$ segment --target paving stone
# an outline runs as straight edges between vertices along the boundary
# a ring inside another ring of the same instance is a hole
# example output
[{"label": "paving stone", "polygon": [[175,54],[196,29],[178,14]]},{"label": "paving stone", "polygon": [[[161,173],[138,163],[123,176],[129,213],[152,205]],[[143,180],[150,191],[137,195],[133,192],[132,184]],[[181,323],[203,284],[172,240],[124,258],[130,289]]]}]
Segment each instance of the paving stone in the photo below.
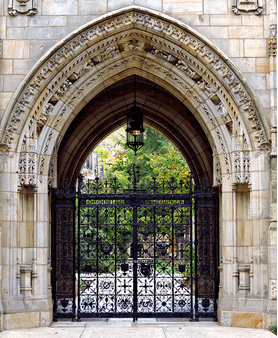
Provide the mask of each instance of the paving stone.
[{"label": "paving stone", "polygon": [[118,318],[119,322],[113,322],[110,318],[108,322],[104,321],[72,322],[61,321],[57,323],[53,323],[51,327],[20,330],[11,330],[0,333],[0,338],[48,338],[52,337],[63,338],[138,338],[193,338],[197,337],[208,338],[270,338],[274,335],[267,330],[224,327],[212,322],[192,322],[186,321],[174,323],[160,322],[156,322],[156,318],[152,324],[146,319],[139,319],[140,323],[125,322]]}]

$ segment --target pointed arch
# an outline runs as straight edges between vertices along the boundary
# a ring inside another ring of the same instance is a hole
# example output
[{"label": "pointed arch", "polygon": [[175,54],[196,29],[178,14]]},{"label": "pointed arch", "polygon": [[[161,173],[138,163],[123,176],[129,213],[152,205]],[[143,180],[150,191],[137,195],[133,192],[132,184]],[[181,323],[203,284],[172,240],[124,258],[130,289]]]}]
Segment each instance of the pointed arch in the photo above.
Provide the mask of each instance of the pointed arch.
[{"label": "pointed arch", "polygon": [[[220,168],[220,177],[233,175],[232,157],[235,149],[248,153],[252,150],[269,149],[268,132],[260,112],[260,107],[254,92],[244,77],[228,58],[213,44],[190,27],[165,15],[136,6],[131,6],[126,8],[107,14],[83,26],[64,39],[48,52],[29,73],[16,92],[5,113],[1,128],[3,132],[1,144],[2,149],[16,152],[19,160],[19,186],[26,185],[36,186],[48,180],[49,172],[56,160],[58,149],[68,128],[82,109],[94,98],[111,85],[135,74],[165,89],[174,97],[184,104],[201,126],[213,152],[216,167]],[[25,172],[29,162],[34,164],[31,173]],[[240,181],[246,180],[241,173],[233,178]],[[112,116],[114,110],[108,107],[104,113]],[[102,107],[94,120],[100,121]],[[132,102],[127,98],[126,107]],[[160,116],[168,115],[160,111]],[[168,123],[165,118],[164,127]]]}]

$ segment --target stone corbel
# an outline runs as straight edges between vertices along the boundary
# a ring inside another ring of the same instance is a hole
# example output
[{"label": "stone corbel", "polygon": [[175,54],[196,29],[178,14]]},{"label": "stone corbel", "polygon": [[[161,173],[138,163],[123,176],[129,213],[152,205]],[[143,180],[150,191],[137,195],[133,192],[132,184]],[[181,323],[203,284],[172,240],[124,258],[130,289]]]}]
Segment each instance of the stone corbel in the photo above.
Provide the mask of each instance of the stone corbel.
[{"label": "stone corbel", "polygon": [[28,16],[32,16],[36,14],[37,14],[37,0],[9,0],[8,10],[8,14],[11,16],[16,16],[19,14],[25,14]]},{"label": "stone corbel", "polygon": [[237,15],[241,15],[239,14],[253,12],[257,15],[261,15],[263,11],[262,0],[233,0],[232,9],[232,11]]}]

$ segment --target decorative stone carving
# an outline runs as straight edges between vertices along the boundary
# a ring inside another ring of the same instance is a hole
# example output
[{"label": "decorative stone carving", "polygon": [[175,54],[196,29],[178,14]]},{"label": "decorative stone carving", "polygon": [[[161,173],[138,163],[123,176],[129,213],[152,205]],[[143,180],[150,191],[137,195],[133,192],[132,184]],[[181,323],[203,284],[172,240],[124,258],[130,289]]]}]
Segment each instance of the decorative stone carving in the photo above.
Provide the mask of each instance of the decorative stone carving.
[{"label": "decorative stone carving", "polygon": [[37,124],[42,126],[43,125],[47,122],[48,117],[52,112],[54,108],[54,107],[51,103],[47,103],[44,108],[40,117],[37,123]]},{"label": "decorative stone carving", "polygon": [[[56,91],[61,97],[69,90],[72,83],[70,78],[75,70],[71,69],[70,74],[67,74],[68,70],[60,64],[70,55],[77,67],[77,73],[82,65],[85,67],[80,74],[76,73],[79,78],[86,74],[86,67],[92,67],[88,61],[88,55],[90,55],[93,63],[98,63],[116,56],[121,52],[118,46],[122,46],[127,41],[126,48],[132,48],[139,52],[143,46],[139,40],[150,40],[150,51],[159,58],[181,67],[180,70],[194,76],[185,65],[178,62],[178,55],[193,65],[194,70],[199,69],[204,81],[211,87],[218,89],[219,85],[213,82],[215,75],[222,84],[232,93],[238,107],[244,104],[251,104],[259,122],[256,127],[258,132],[255,140],[259,147],[269,147],[262,124],[259,119],[257,111],[248,93],[244,88],[245,84],[232,70],[225,61],[221,59],[217,53],[196,36],[163,18],[158,18],[150,14],[142,13],[139,8],[131,12],[119,15],[115,18],[107,20],[83,31],[60,47],[38,70],[20,96],[17,102],[24,105],[32,106],[31,100],[35,100],[36,89],[42,90],[42,86],[47,87],[51,78],[50,74],[55,72],[60,79],[57,83],[64,83]],[[12,120],[14,116],[14,110],[10,113],[11,119],[1,142],[10,146],[14,139],[14,128],[18,128],[19,121]],[[92,77],[90,81],[110,70],[121,66],[122,62],[95,71],[98,73]],[[142,26],[141,32],[125,32],[125,25]],[[195,58],[196,52],[202,58],[203,68]],[[80,92],[91,84],[80,82]],[[234,99],[227,95],[226,100],[229,105],[234,103]],[[146,27],[153,32],[152,34],[144,33]],[[88,54],[80,54],[86,47]],[[78,103],[78,98],[72,103],[75,107]],[[210,88],[206,86],[203,90],[210,92]],[[163,34],[163,40],[155,33]],[[236,7],[243,2],[235,1]],[[132,39],[132,34],[140,38]],[[146,60],[146,52],[142,60]],[[26,120],[27,111],[23,115]],[[210,71],[215,74],[210,77]],[[199,82],[198,74],[195,80]],[[170,55],[168,49],[173,50]],[[103,34],[108,37],[103,39]],[[115,29],[119,33],[114,34]],[[255,138],[255,132],[251,137]],[[171,43],[166,40],[171,39]],[[56,95],[54,90],[52,94]]]},{"label": "decorative stone carving", "polygon": [[174,58],[171,54],[165,53],[162,51],[158,49],[154,48],[153,49],[150,53],[157,57],[163,59],[165,61],[166,61],[170,62],[174,60]]},{"label": "decorative stone carving", "polygon": [[176,67],[178,68],[188,76],[191,78],[194,78],[196,76],[196,72],[194,71],[189,67],[185,61],[180,60],[176,63]]},{"label": "decorative stone carving", "polygon": [[33,16],[33,15],[37,14],[37,1],[35,0],[9,0],[8,10],[8,14],[11,16],[15,16],[19,14],[25,14],[29,16]]},{"label": "decorative stone carving", "polygon": [[18,186],[20,190],[23,186],[31,186],[35,191],[37,188],[37,154],[36,152],[31,150],[32,151],[26,152],[22,152],[20,153],[19,162],[19,184]]},{"label": "decorative stone carving", "polygon": [[142,51],[144,50],[145,42],[137,40],[134,39],[134,40],[127,41],[122,44],[124,51]]},{"label": "decorative stone carving", "polygon": [[232,183],[233,185],[233,189],[236,189],[237,185],[240,184],[247,184],[249,189],[251,189],[252,188],[250,172],[250,156],[249,151],[235,151],[237,152],[233,152],[232,156],[233,160],[233,175],[232,173],[233,179]]},{"label": "decorative stone carving", "polygon": [[201,89],[207,93],[208,94],[210,94],[215,91],[214,90],[204,79],[202,79],[198,81],[197,84],[199,87]]},{"label": "decorative stone carving", "polygon": [[98,63],[104,62],[104,61],[116,56],[116,55],[120,53],[119,48],[115,46],[110,46],[112,47],[107,47],[105,51],[102,53],[92,58],[93,62],[97,64]]},{"label": "decorative stone carving", "polygon": [[217,127],[217,125],[214,119],[214,117],[205,104],[203,104],[202,107],[202,109],[205,113],[209,119],[211,123],[214,126],[212,127]]},{"label": "decorative stone carving", "polygon": [[233,0],[232,9],[235,14],[239,15],[242,13],[253,12],[257,15],[261,15],[263,11],[262,2],[262,0]]},{"label": "decorative stone carving", "polygon": [[216,134],[218,139],[220,143],[221,148],[224,156],[226,168],[226,173],[229,174],[230,172],[229,158],[228,156],[226,147],[224,141],[222,137],[221,132],[219,128],[216,129]]},{"label": "decorative stone carving", "polygon": [[65,105],[62,109],[58,116],[56,121],[55,122],[53,126],[54,128],[58,125],[60,121],[63,117],[67,110],[67,106]]},{"label": "decorative stone carving", "polygon": [[274,24],[270,25],[270,36],[268,40],[268,53],[269,57],[273,56],[271,57],[277,56],[277,24]]},{"label": "decorative stone carving", "polygon": [[87,71],[90,71],[94,66],[93,62],[90,60],[88,60],[77,73],[78,78],[82,77],[83,76],[89,72]]},{"label": "decorative stone carving", "polygon": [[214,186],[216,186],[221,187],[222,183],[222,172],[221,167],[220,160],[218,156],[214,156]]},{"label": "decorative stone carving", "polygon": [[48,184],[49,188],[56,188],[57,186],[57,158],[53,156],[52,156],[50,160],[49,166],[48,177]]},{"label": "decorative stone carving", "polygon": [[268,56],[271,57],[277,56],[277,37],[270,37],[268,40]]}]

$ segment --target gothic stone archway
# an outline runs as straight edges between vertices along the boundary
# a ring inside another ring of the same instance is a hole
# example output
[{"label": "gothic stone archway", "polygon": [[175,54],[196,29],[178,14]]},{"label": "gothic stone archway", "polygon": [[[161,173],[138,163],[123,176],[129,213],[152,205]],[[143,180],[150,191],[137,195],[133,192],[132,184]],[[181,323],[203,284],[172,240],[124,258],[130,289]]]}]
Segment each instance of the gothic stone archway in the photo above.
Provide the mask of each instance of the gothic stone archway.
[{"label": "gothic stone archway", "polygon": [[[31,314],[36,316],[38,323],[49,322],[51,314],[51,286],[45,282],[50,273],[50,251],[49,236],[50,222],[48,185],[53,186],[69,172],[74,178],[87,154],[101,138],[123,123],[121,119],[126,109],[132,102],[132,95],[126,94],[124,103],[117,99],[93,103],[90,110],[90,102],[104,93],[109,86],[121,83],[135,73],[150,84],[164,89],[183,105],[184,112],[157,99],[152,100],[151,95],[139,97],[139,104],[153,117],[147,122],[163,133],[176,144],[198,176],[205,175],[217,186],[221,186],[220,203],[220,269],[219,318],[222,324],[233,325],[244,311],[261,325],[266,312],[268,294],[267,259],[263,259],[267,246],[263,236],[255,235],[266,233],[269,221],[269,179],[264,179],[268,174],[269,133],[254,92],[240,73],[225,55],[209,41],[188,26],[161,14],[133,6],[100,18],[82,27],[70,35],[44,56],[18,89],[5,113],[1,127],[1,142],[3,170],[6,189],[2,196],[10,199],[12,207],[4,211],[2,219],[6,220],[3,235],[11,239],[3,244],[3,265],[2,300],[5,310],[6,328],[19,311],[26,320]],[[82,117],[78,127],[71,134],[68,129],[83,107]],[[112,116],[118,117],[118,122],[113,124]],[[28,240],[24,239],[28,231],[32,234]]]}]

